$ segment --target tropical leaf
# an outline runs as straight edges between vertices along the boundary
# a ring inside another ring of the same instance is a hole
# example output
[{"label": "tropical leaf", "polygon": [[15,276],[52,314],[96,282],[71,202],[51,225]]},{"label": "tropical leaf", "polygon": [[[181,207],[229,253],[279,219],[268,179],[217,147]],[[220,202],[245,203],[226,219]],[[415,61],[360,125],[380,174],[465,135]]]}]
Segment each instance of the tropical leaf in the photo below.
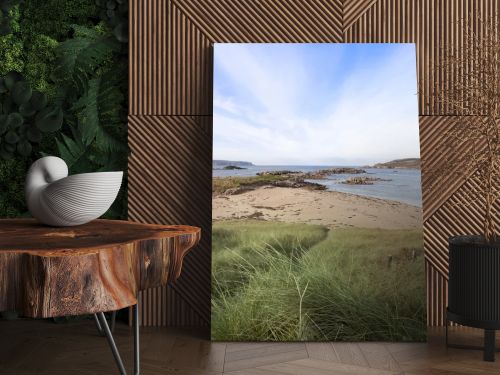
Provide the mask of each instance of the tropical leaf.
[{"label": "tropical leaf", "polygon": [[104,152],[126,151],[127,147],[124,141],[118,138],[117,134],[126,134],[125,125],[120,117],[120,112],[121,104],[124,98],[117,84],[116,79],[118,75],[113,72],[109,72],[98,77],[93,78],[89,81],[88,86],[84,94],[74,105],[72,109],[77,112],[78,120],[78,129],[82,137],[83,143],[87,145],[95,142],[96,148]]},{"label": "tropical leaf", "polygon": [[70,172],[73,173],[80,173],[93,171],[93,166],[91,162],[88,158],[89,152],[90,154],[89,146],[84,144],[81,140],[81,136],[75,130],[72,138],[71,138],[64,134],[60,134],[60,138],[56,139],[57,148],[60,156],[66,163]]},{"label": "tropical leaf", "polygon": [[36,115],[35,121],[37,128],[43,132],[52,132],[56,131],[60,129],[63,123],[63,112],[61,108],[53,106],[50,106],[45,108]]},{"label": "tropical leaf", "polygon": [[126,166],[127,153],[119,153],[105,152],[96,148],[95,142],[88,145],[82,141],[82,136],[78,129],[72,128],[72,136],[68,136],[63,134],[56,140],[57,148],[60,156],[67,164],[71,175],[72,174],[90,172],[112,171],[123,170]]},{"label": "tropical leaf", "polygon": [[98,67],[111,58],[112,54],[120,49],[120,44],[116,39],[109,35],[103,35],[94,29],[76,25],[72,25],[75,32],[75,37],[65,41],[58,46],[56,51],[59,57],[57,65],[54,74],[57,78],[63,81],[70,80],[75,88],[80,92],[84,90],[88,78]]}]

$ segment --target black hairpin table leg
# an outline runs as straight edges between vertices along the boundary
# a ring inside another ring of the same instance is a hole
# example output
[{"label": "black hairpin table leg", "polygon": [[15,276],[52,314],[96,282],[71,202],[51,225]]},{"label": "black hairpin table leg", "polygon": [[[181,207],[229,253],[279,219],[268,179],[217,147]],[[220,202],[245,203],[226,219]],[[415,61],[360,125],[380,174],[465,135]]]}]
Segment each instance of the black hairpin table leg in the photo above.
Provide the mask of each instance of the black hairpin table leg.
[{"label": "black hairpin table leg", "polygon": [[[98,330],[103,331],[112,351],[112,353],[121,375],[128,375],[124,365],[117,347],[113,337],[113,335],[108,324],[104,313],[100,312],[95,314],[96,323],[98,326]],[[139,328],[139,322],[138,303],[132,307],[133,317],[134,341],[134,375],[140,375],[140,363]]]},{"label": "black hairpin table leg", "polygon": [[[105,335],[105,333],[98,319],[96,314],[94,314],[95,324],[96,322],[96,327],[98,331],[99,335],[100,335],[104,337]],[[116,322],[116,311],[113,311],[111,317],[111,325],[110,329],[111,333],[114,333]]]}]

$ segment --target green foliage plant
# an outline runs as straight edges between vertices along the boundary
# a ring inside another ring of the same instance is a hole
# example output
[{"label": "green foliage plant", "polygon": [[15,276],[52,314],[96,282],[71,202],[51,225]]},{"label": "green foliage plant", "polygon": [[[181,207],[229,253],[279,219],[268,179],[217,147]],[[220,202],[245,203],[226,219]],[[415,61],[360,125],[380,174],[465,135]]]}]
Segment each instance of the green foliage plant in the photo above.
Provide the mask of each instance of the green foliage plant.
[{"label": "green foliage plant", "polygon": [[62,109],[48,105],[48,101],[47,96],[43,93],[32,89],[29,83],[24,79],[22,75],[16,72],[10,72],[0,79],[0,157],[4,159],[9,159],[16,155],[23,157],[29,156],[33,150],[33,146],[38,144],[42,139],[42,133],[54,132],[61,128],[63,121]]}]

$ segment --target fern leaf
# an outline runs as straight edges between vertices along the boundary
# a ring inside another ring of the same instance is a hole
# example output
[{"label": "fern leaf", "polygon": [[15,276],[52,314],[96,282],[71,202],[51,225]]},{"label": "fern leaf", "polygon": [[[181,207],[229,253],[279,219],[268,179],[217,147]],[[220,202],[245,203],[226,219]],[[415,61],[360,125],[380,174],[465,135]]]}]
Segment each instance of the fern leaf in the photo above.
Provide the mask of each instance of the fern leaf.
[{"label": "fern leaf", "polygon": [[88,151],[88,147],[78,140],[77,136],[75,140],[63,134],[61,134],[61,139],[56,139],[56,142],[60,157],[65,161],[69,169],[72,173],[76,173],[88,171],[92,170],[90,163],[86,157]]},{"label": "fern leaf", "polygon": [[83,91],[88,78],[96,69],[111,57],[114,52],[118,51],[121,47],[120,43],[110,35],[102,35],[95,30],[81,26],[73,25],[75,32],[75,37],[67,40],[62,43],[57,47],[56,51],[59,57],[58,62],[54,72],[54,75],[64,81],[72,81],[73,86],[79,91]]},{"label": "fern leaf", "polygon": [[126,150],[126,145],[122,140],[118,138],[117,134],[126,134],[124,130],[125,125],[121,119],[119,113],[122,102],[124,98],[113,77],[107,74],[93,78],[89,81],[88,86],[84,94],[74,105],[72,109],[76,111],[78,116],[78,129],[82,137],[82,141],[87,145],[95,141],[96,147],[105,152],[123,151]]}]

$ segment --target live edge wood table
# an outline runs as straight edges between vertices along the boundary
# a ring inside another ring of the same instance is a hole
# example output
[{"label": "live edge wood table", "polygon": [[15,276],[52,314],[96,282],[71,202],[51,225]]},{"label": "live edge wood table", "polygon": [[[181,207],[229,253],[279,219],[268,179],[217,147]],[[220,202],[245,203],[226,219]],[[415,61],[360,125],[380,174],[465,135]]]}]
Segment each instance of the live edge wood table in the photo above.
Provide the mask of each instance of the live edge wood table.
[{"label": "live edge wood table", "polygon": [[121,374],[127,374],[104,313],[132,306],[134,333],[134,373],[138,375],[140,370],[139,353],[139,323],[137,295],[139,291],[164,285],[175,280],[180,276],[183,258],[200,239],[200,229],[196,227],[154,225],[112,220],[95,220],[82,226],[56,228],[42,225],[32,219],[0,219],[0,311],[15,310],[26,317],[45,318],[71,315],[94,314],[98,328],[107,338]]}]

